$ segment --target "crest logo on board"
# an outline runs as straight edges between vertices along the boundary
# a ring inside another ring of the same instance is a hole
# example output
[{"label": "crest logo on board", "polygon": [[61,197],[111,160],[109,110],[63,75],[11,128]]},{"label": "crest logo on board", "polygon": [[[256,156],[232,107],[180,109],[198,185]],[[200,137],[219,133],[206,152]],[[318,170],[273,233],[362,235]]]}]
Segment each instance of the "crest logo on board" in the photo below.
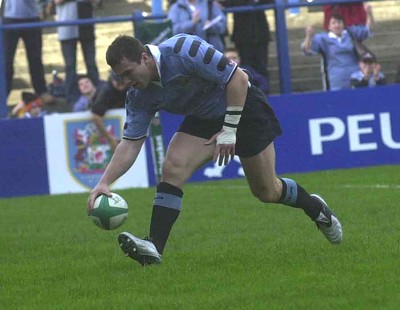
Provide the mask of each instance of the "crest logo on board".
[{"label": "crest logo on board", "polygon": [[[84,120],[67,120],[65,123],[67,139],[68,165],[70,171],[76,180],[83,185],[91,189],[97,184],[112,156],[112,151],[105,137],[100,134],[95,124],[85,118]],[[114,118],[104,118],[104,125],[108,133],[115,137],[121,138],[121,120],[118,116]]]}]

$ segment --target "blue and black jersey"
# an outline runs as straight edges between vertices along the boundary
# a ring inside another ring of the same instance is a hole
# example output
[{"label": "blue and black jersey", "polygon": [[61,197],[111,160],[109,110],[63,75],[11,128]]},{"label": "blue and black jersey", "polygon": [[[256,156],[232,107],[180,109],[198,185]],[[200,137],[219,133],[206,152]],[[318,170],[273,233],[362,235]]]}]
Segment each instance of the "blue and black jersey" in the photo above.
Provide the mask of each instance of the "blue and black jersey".
[{"label": "blue and black jersey", "polygon": [[195,116],[201,119],[217,119],[226,113],[226,85],[230,80],[237,67],[236,63],[230,60],[199,37],[185,34],[178,34],[160,44],[158,47],[150,45],[148,46],[156,62],[160,75],[160,83],[152,83],[145,89],[129,89],[126,102],[127,116],[123,137],[130,139],[138,139],[148,135],[148,130],[151,119],[157,111],[162,110],[175,114]]}]

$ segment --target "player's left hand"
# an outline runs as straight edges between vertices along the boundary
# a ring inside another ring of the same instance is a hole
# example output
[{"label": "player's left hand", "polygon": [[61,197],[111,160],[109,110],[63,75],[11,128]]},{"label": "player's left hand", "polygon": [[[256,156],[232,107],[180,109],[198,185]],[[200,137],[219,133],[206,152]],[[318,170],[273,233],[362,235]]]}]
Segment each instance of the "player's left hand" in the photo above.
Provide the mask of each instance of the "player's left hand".
[{"label": "player's left hand", "polygon": [[216,163],[218,159],[218,165],[221,166],[224,164],[225,166],[229,163],[229,159],[233,160],[235,153],[236,135],[233,133],[228,131],[222,130],[214,135],[211,139],[206,142],[205,141],[205,145],[210,145],[216,142],[216,145],[214,153],[213,160]]}]

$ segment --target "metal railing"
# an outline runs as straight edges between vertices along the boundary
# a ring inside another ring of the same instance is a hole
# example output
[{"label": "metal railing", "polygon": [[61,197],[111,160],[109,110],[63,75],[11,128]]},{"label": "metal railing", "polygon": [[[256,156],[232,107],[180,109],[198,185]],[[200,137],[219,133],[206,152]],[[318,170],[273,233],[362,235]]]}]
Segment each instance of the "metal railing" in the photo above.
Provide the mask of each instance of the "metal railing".
[{"label": "metal railing", "polygon": [[[289,2],[286,0],[275,0],[274,4],[257,5],[234,7],[228,8],[224,11],[228,13],[243,12],[247,12],[259,10],[274,10],[275,14],[275,22],[278,62],[279,70],[280,94],[287,94],[291,93],[292,86],[291,79],[291,69],[288,42],[288,34],[286,22],[285,11],[290,8],[313,6],[321,6],[327,4],[334,4],[364,2],[364,0],[301,0],[297,3]],[[145,16],[136,11],[132,15],[109,17],[102,17],[90,19],[85,19],[66,21],[44,22],[9,24],[4,24],[0,23],[0,118],[6,118],[8,114],[5,81],[4,42],[4,31],[15,29],[38,28],[43,28],[75,25],[96,24],[123,22],[132,22],[145,19],[161,19],[166,18],[166,14],[157,14],[153,9],[153,14]],[[154,0],[153,5],[161,3],[162,0],[158,1]],[[157,5],[157,11],[161,6]],[[374,1],[384,1],[382,0],[371,0]]]}]

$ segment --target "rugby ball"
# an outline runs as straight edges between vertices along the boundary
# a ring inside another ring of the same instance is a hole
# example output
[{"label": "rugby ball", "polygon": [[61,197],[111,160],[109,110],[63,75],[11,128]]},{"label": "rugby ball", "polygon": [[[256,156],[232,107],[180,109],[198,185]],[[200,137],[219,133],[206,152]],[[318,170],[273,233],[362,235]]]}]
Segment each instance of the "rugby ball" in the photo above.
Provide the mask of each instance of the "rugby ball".
[{"label": "rugby ball", "polygon": [[126,220],[128,216],[128,206],[125,200],[119,195],[113,192],[111,198],[105,195],[101,195],[96,198],[93,209],[89,212],[89,216],[90,216],[95,225],[105,230],[113,230],[121,226]]}]

